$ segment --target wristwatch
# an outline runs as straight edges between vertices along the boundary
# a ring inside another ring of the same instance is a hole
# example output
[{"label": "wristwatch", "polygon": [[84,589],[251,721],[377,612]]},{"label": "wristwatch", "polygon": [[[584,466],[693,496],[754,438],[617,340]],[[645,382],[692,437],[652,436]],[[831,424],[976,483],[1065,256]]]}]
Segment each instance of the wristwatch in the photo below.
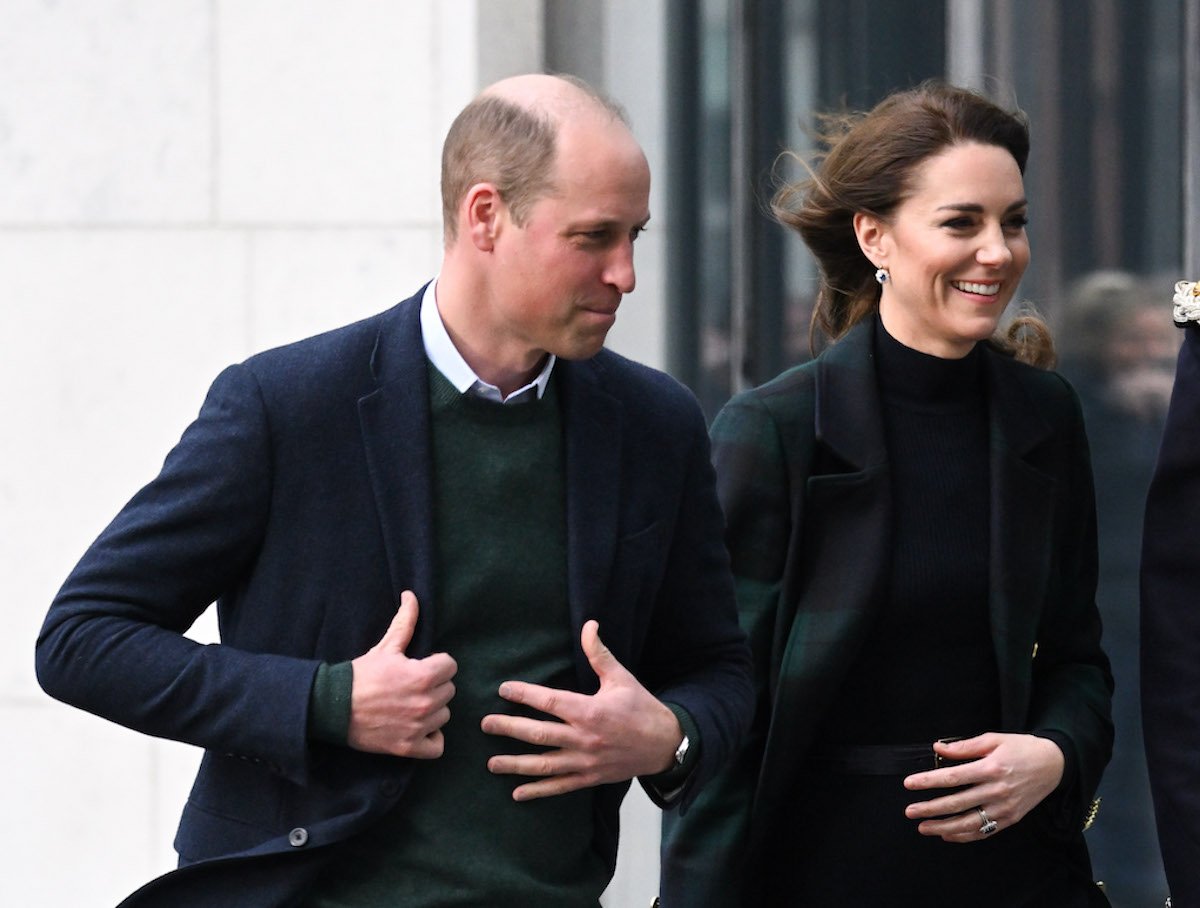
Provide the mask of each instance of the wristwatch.
[{"label": "wristwatch", "polygon": [[689,748],[690,742],[688,737],[685,733],[674,754],[674,758],[676,766],[682,766],[685,760]]}]

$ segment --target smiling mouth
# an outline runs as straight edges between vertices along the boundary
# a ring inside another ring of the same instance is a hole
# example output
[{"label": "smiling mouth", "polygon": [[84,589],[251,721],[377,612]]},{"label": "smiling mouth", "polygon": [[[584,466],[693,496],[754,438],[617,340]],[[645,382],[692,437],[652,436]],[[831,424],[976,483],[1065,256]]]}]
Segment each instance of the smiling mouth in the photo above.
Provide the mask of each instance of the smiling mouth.
[{"label": "smiling mouth", "polygon": [[1000,283],[982,283],[963,281],[951,281],[951,285],[957,289],[964,292],[978,295],[989,296],[995,296],[1000,291]]}]

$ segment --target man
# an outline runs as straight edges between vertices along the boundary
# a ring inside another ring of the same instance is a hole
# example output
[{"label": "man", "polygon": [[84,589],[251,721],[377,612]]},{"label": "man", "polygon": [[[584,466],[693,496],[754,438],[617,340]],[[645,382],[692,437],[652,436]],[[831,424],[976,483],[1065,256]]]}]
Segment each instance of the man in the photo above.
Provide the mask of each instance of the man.
[{"label": "man", "polygon": [[[443,150],[444,260],[437,281],[386,313],[226,369],[158,477],[137,495],[89,550],[53,603],[38,643],[38,678],[52,695],[141,731],[203,746],[206,752],[176,838],[181,867],[131,896],[126,905],[302,905],[306,906],[595,905],[614,870],[619,802],[635,775],[658,803],[688,803],[729,752],[751,713],[748,652],[737,624],[702,416],[692,397],[669,378],[601,349],[623,294],[634,289],[633,242],[648,220],[648,164],[617,110],[581,83],[534,74],[498,82],[468,106],[452,126]],[[199,647],[181,634],[215,598],[223,643]]]},{"label": "man", "polygon": [[1174,300],[1174,321],[1185,329],[1158,459],[1146,504],[1141,567],[1141,684],[1144,739],[1159,840],[1172,901],[1175,906],[1200,906],[1200,567],[1195,540],[1196,519],[1200,512],[1200,282],[1178,282]]}]

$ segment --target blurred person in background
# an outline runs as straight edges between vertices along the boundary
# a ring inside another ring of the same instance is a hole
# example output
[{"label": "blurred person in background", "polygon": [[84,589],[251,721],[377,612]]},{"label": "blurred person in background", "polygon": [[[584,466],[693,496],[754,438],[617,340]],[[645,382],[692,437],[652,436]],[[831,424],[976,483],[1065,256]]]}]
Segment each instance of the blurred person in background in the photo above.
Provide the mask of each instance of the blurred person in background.
[{"label": "blurred person in background", "polygon": [[1079,279],[1069,292],[1060,343],[1061,369],[1079,392],[1091,447],[1096,493],[1099,552],[1098,604],[1104,625],[1105,649],[1112,662],[1115,685],[1113,712],[1116,733],[1113,756],[1098,792],[1102,805],[1087,838],[1095,872],[1116,908],[1161,908],[1168,892],[1158,845],[1143,743],[1139,675],[1138,583],[1143,514],[1171,392],[1179,334],[1165,314],[1163,282],[1118,271],[1098,271]]}]

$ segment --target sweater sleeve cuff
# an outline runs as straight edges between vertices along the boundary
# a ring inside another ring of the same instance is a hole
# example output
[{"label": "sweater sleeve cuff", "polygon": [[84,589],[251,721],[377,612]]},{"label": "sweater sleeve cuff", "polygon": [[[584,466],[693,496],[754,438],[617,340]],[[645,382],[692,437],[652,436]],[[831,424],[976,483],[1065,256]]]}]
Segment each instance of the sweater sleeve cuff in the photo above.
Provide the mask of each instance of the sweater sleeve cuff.
[{"label": "sweater sleeve cuff", "polygon": [[1078,832],[1082,822],[1076,822],[1082,808],[1079,787],[1079,773],[1078,760],[1073,743],[1069,737],[1059,731],[1051,729],[1037,729],[1032,734],[1051,741],[1058,746],[1064,757],[1063,775],[1058,786],[1046,799],[1045,804],[1048,817],[1053,826],[1064,832]]},{"label": "sweater sleeve cuff", "polygon": [[671,703],[664,703],[676,717],[689,744],[682,763],[673,766],[665,772],[643,779],[644,783],[652,787],[664,801],[669,803],[681,793],[685,783],[699,761],[700,745],[699,729],[689,713],[681,706]]},{"label": "sweater sleeve cuff", "polygon": [[1069,737],[1056,730],[1035,730],[1033,734],[1051,741],[1057,745],[1063,754],[1064,760],[1063,776],[1056,790],[1060,792],[1070,792],[1075,788],[1078,770],[1074,747]]},{"label": "sweater sleeve cuff", "polygon": [[347,742],[349,730],[353,679],[352,665],[349,661],[330,665],[324,662],[318,668],[309,701],[309,740],[345,746]]}]

